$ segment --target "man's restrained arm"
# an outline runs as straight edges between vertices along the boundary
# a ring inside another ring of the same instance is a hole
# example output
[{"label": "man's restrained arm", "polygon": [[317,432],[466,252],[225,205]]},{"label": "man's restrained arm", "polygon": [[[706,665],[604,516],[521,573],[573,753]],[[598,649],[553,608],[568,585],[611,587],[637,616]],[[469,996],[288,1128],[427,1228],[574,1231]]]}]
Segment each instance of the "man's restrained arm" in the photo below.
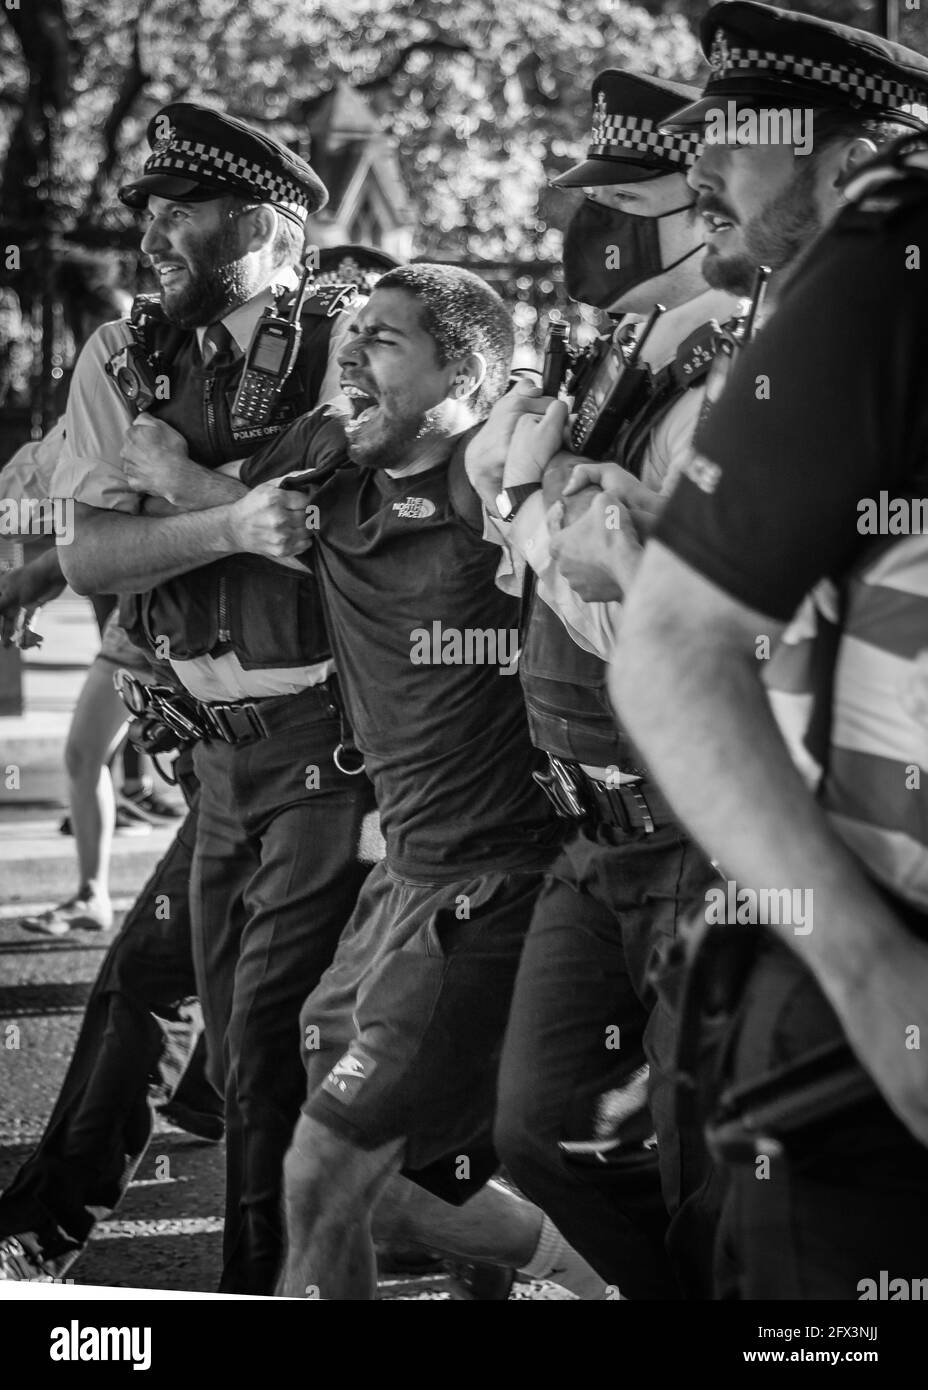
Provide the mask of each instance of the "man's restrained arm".
[{"label": "man's restrained arm", "polygon": [[231,506],[248,491],[244,485],[226,475],[215,475],[226,501],[202,504],[204,509],[171,516],[142,516],[76,503],[74,537],[71,544],[59,546],[61,569],[72,588],[78,593],[117,592],[143,592],[175,576],[200,567],[241,548],[237,542]]}]

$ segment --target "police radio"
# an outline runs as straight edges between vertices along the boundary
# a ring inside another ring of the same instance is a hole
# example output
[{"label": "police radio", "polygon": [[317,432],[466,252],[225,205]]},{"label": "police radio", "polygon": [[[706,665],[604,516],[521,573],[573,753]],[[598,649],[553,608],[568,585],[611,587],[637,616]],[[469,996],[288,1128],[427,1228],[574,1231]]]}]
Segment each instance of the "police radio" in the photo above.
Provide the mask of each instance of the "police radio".
[{"label": "police radio", "polygon": [[564,321],[557,319],[551,319],[545,341],[541,385],[542,396],[556,398],[565,379],[570,360],[568,341],[569,337],[569,325]]},{"label": "police radio", "polygon": [[620,328],[609,338],[602,339],[578,365],[573,378],[575,419],[570,435],[569,446],[571,451],[595,459],[601,458],[612,445],[622,423],[633,415],[644,403],[651,385],[651,372],[646,363],[639,366],[641,351],[659,316],[665,312],[664,306],[657,304],[653,309],[628,356],[621,341],[624,330]]},{"label": "police radio", "polygon": [[719,332],[716,353],[706,379],[704,400],[697,424],[697,430],[705,421],[713,407],[724,391],[738,352],[752,340],[756,317],[762,306],[772,268],[759,266],[755,275],[749,307],[745,316],[734,329],[726,327]]},{"label": "police radio", "polygon": [[290,312],[284,317],[267,308],[255,326],[231,412],[233,425],[247,424],[254,426],[264,425],[270,420],[278,395],[293,369],[299,349],[302,333],[300,318],[314,269],[313,259],[308,256]]}]

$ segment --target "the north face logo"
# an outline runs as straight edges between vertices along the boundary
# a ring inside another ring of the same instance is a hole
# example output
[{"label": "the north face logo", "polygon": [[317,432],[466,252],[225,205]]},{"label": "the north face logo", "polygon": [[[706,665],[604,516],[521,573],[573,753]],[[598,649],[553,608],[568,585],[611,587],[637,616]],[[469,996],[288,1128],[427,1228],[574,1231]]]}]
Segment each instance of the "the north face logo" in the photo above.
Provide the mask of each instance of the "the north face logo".
[{"label": "the north face logo", "polygon": [[436,505],[429,499],[414,497],[407,497],[401,501],[393,502],[393,509],[399,517],[410,519],[424,519],[436,514]]},{"label": "the north face logo", "polygon": [[373,1070],[374,1064],[367,1058],[348,1051],[335,1065],[323,1083],[323,1089],[342,1100],[350,1100],[356,1093],[360,1086]]}]

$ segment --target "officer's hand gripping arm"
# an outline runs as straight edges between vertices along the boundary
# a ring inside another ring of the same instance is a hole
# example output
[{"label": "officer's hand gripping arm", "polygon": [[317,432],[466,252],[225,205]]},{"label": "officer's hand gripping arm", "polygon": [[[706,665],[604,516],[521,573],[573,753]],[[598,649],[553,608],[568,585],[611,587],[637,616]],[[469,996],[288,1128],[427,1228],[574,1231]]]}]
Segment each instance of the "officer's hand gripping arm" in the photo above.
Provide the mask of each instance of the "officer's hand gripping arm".
[{"label": "officer's hand gripping arm", "polygon": [[[234,500],[241,494],[227,487],[228,476],[200,465],[190,459],[184,437],[164,422],[146,414],[140,414],[126,433],[121,450],[122,465],[129,488],[146,496],[162,499],[179,513],[200,510]],[[172,514],[167,510],[143,505],[143,510],[148,516]]]},{"label": "officer's hand gripping arm", "polygon": [[250,552],[303,568],[292,558],[307,549],[311,539],[306,526],[306,497],[300,493],[281,491],[274,481],[251,490],[224,474],[228,503],[191,513],[162,517],[149,517],[106,511],[77,503],[73,543],[58,548],[63,573],[76,592],[142,592],[231,553]]},{"label": "officer's hand gripping arm", "polygon": [[465,468],[471,484],[491,514],[496,517],[496,499],[503,485],[503,475],[509,446],[518,421],[525,415],[543,415],[551,400],[542,396],[538,387],[523,381],[519,383],[494,404],[485,423],[469,443],[465,455]]},{"label": "officer's hand gripping arm", "polygon": [[643,552],[643,547],[631,514],[618,495],[610,492],[599,492],[583,513],[562,529],[554,529],[550,539],[550,552],[560,572],[581,599],[589,603],[603,603],[622,599],[633,581]]}]

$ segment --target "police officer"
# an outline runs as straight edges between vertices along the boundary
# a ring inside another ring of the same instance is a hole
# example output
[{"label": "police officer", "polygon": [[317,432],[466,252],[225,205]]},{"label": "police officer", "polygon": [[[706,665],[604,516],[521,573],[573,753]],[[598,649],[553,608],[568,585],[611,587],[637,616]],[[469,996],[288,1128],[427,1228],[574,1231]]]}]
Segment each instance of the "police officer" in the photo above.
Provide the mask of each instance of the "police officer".
[{"label": "police officer", "polygon": [[[669,1204],[678,1208],[682,1161],[652,1038],[645,1037],[653,1000],[645,978],[652,931],[673,932],[679,910],[709,871],[702,856],[679,830],[658,791],[647,784],[636,752],[615,724],[605,688],[607,668],[602,658],[579,646],[547,600],[543,577],[529,592],[519,669],[534,743],[548,755],[547,787],[560,812],[577,823],[536,905],[518,977],[501,1070],[496,1136],[503,1161],[515,1180],[549,1215],[600,1273],[630,1298],[676,1297],[676,1284],[664,1250],[667,1216],[655,1155],[645,1145],[657,1121]],[[554,183],[586,188],[593,216],[584,219],[599,250],[610,234],[620,248],[618,282],[602,277],[615,310],[646,311],[659,295],[671,308],[651,361],[662,382],[661,399],[680,397],[705,374],[717,321],[735,308],[731,297],[709,291],[695,269],[704,243],[685,177],[698,152],[698,140],[659,132],[659,122],[695,91],[660,79],[609,70],[593,82],[593,132],[588,157]],[[538,562],[537,549],[547,540],[539,482],[513,480],[497,503],[512,547]],[[624,1117],[621,1165],[605,1164],[619,1115]],[[570,236],[564,257],[583,252],[585,243]],[[569,283],[577,279],[572,263],[564,261]]]},{"label": "police officer", "polygon": [[[922,777],[926,766],[923,646],[927,554],[923,529],[880,520],[878,498],[917,499],[928,489],[923,441],[928,417],[924,387],[926,291],[911,254],[928,237],[928,141],[911,134],[848,184],[848,205],[789,284],[773,321],[742,360],[695,444],[712,491],[685,476],[658,525],[627,605],[613,676],[619,706],[691,829],[719,854],[738,906],[713,918],[754,949],[733,999],[722,1068],[697,1072],[710,1094],[708,1114],[730,1183],[719,1234],[719,1297],[750,1299],[909,1299],[922,1264],[928,1231],[928,1088],[921,1037],[928,1022],[928,851]],[[807,736],[822,770],[811,787],[796,768],[762,688],[757,632],[775,642],[808,592],[815,592],[818,623],[809,636],[808,684],[817,708]],[[755,905],[771,890],[801,911],[761,917]],[[846,48],[825,60],[842,80],[861,55]],[[928,98],[928,63],[916,73],[909,58],[907,85]],[[776,390],[761,404],[754,393],[758,374],[769,374]],[[735,1087],[741,1101],[719,1113],[718,1088]],[[903,75],[884,68],[885,88]]]},{"label": "police officer", "polygon": [[[280,1253],[279,1184],[281,1161],[298,1111],[302,1082],[297,1023],[300,1004],[328,961],[368,866],[358,858],[362,820],[372,806],[370,789],[346,753],[349,737],[341,712],[315,580],[256,554],[261,521],[253,512],[235,516],[238,553],[185,574],[171,564],[171,530],[187,528],[193,517],[153,514],[141,476],[148,441],[158,441],[162,421],[178,429],[210,470],[250,453],[332,389],[326,366],[353,291],[341,285],[320,290],[302,309],[302,341],[294,363],[275,359],[272,340],[256,332],[266,308],[282,318],[291,310],[308,217],[325,204],[326,191],[311,168],[283,145],[231,117],[190,103],[167,106],[149,122],[150,154],[141,177],[121,190],[122,201],[148,214],[142,245],[161,283],[160,304],[145,303],[134,324],[109,325],[90,340],[77,365],[68,411],[67,444],[55,487],[78,501],[75,544],[62,552],[62,569],[78,589],[112,588],[129,596],[122,611],[131,635],[169,662],[182,693],[178,701],[198,737],[193,758],[202,789],[190,884],[196,982],[208,1034],[212,1077],[226,1096],[227,1198],[222,1286],[226,1291],[271,1293]],[[247,356],[249,366],[276,372],[266,404],[235,400]],[[183,902],[171,894],[169,912],[183,912]],[[133,421],[134,407],[142,399],[148,408]]]},{"label": "police officer", "polygon": [[[900,120],[917,126],[926,65],[917,55],[855,31],[749,4],[737,3],[714,8],[704,26],[705,47],[716,71],[703,100],[690,111],[697,122],[719,108],[727,115],[729,95],[737,111],[750,114],[761,100],[768,107],[777,92],[790,109],[798,108],[800,93],[818,122],[821,145],[817,159],[799,168],[793,139],[787,137],[785,149],[712,147],[708,142],[688,175],[710,219],[706,274],[736,290],[747,288],[761,254],[783,273],[818,231],[822,210],[839,206],[839,178]],[[619,535],[606,534],[605,505],[621,510],[621,499],[605,495],[569,531],[553,542],[566,576],[589,598],[620,598],[634,576],[634,565],[622,565],[628,545],[628,514],[622,513]],[[676,756],[691,745],[682,732],[693,711],[679,707],[676,681],[665,682],[660,699],[652,679],[646,699],[663,710],[671,703],[676,711]],[[676,471],[689,471],[696,485],[710,493],[714,474],[683,456]],[[579,631],[597,636],[596,650],[609,651],[608,620],[600,610],[600,627],[593,622]],[[591,606],[576,601],[566,611],[574,629]],[[613,872],[622,877],[627,848],[614,856]],[[705,1290],[706,1259],[700,1280],[690,1287]],[[858,105],[862,92],[874,94],[870,104]],[[623,943],[629,914],[620,912]],[[646,799],[654,778],[647,778],[641,788]],[[663,1021],[660,1012],[652,1017],[652,1029]],[[679,1223],[674,1233],[679,1240],[686,1226]],[[699,1242],[690,1241],[690,1253],[698,1253]],[[778,235],[788,225],[793,239]],[[698,1215],[695,1202],[684,1215]],[[758,414],[756,429],[768,428]],[[569,567],[562,564],[569,543]],[[788,56],[808,51],[808,59]]]}]

